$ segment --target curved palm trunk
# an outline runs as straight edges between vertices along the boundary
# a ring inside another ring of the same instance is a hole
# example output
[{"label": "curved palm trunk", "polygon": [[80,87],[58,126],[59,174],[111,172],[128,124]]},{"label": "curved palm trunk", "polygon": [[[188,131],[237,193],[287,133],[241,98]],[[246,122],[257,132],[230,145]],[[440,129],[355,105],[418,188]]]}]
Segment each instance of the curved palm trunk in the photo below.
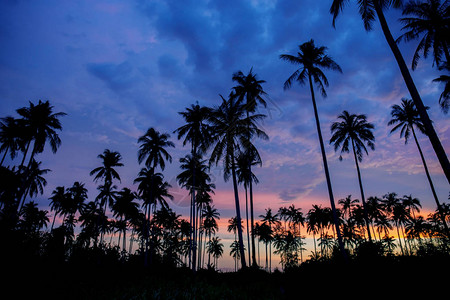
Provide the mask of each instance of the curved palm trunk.
[{"label": "curved palm trunk", "polygon": [[309,82],[310,86],[310,90],[313,104],[315,118],[317,130],[319,138],[320,145],[321,151],[327,183],[328,190],[333,217],[334,225],[335,226],[338,239],[338,243],[340,248],[341,253],[346,261],[347,258],[342,239],[341,233],[339,227],[339,221],[337,215],[336,208],[333,195],[331,183],[326,156],[323,140],[321,132],[319,118],[315,99],[311,76],[308,71]]},{"label": "curved palm trunk", "polygon": [[233,185],[235,197],[236,216],[236,220],[238,225],[238,235],[239,247],[241,262],[241,266],[242,268],[246,268],[245,252],[244,253],[243,236],[242,232],[241,219],[240,208],[238,191],[237,184],[235,166],[234,162],[235,162],[234,156],[233,153],[231,154],[232,168]]},{"label": "curved palm trunk", "polygon": [[422,151],[418,141],[413,127],[411,127],[413,134],[413,136],[420,154],[423,164],[428,181],[430,185],[431,190],[439,212],[439,215],[446,231],[447,235],[450,236],[449,231],[449,229],[447,223],[445,219],[445,215],[443,211],[437,196],[431,177],[429,173],[427,165]]},{"label": "curved palm trunk", "polygon": [[358,160],[356,155],[354,143],[353,138],[352,141],[352,146],[355,162],[357,170],[358,177],[360,190],[364,213],[364,217],[367,229],[368,234],[369,242],[372,242],[371,232],[370,229],[370,225],[367,208],[363,189],[361,176],[359,167]]},{"label": "curved palm trunk", "polygon": [[431,121],[427,113],[424,105],[419,94],[405,62],[401,53],[390,31],[383,12],[378,1],[372,1],[382,28],[382,30],[389,45],[393,53],[398,65],[408,90],[419,113],[427,134],[440,163],[448,182],[450,183],[450,163],[443,147],[434,129]]}]

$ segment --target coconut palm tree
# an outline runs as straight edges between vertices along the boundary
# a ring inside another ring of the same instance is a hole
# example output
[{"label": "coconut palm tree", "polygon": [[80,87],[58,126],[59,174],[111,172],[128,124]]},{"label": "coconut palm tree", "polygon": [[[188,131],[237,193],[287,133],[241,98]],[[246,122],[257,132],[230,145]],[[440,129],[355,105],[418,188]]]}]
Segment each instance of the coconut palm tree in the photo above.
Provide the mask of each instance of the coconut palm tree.
[{"label": "coconut palm tree", "polygon": [[23,141],[22,143],[21,135],[23,135],[23,131],[22,131],[18,121],[14,117],[8,116],[0,119],[0,153],[5,152],[0,162],[0,166],[2,166],[7,154],[9,153],[12,160],[16,157],[17,153],[22,147]]},{"label": "coconut palm tree", "polygon": [[[445,151],[435,131],[421,98],[402,55],[391,33],[383,12],[391,7],[397,8],[402,6],[403,1],[399,0],[392,1],[384,0],[358,0],[359,12],[362,18],[366,31],[370,31],[376,16],[378,17],[383,33],[390,48],[395,58],[408,90],[417,109],[424,126],[426,134],[430,141],[437,156],[448,182],[450,183],[450,164]],[[333,26],[335,26],[336,19],[345,7],[350,1],[346,0],[333,0],[330,11],[333,16]]]},{"label": "coconut palm tree", "polygon": [[217,270],[218,268],[218,260],[223,254],[223,249],[224,245],[220,242],[222,240],[221,239],[217,237],[213,237],[208,243],[207,245],[207,249],[208,253],[212,255],[215,260],[214,265]]},{"label": "coconut palm tree", "polygon": [[[203,207],[202,213],[202,217],[204,218],[202,226],[205,232],[205,242],[206,240],[206,236],[208,236],[210,242],[211,240],[211,235],[216,233],[219,229],[218,225],[216,220],[220,220],[220,214],[217,209],[213,206],[209,205],[206,205],[204,209]],[[208,267],[210,264],[210,256],[208,256]]]},{"label": "coconut palm tree", "polygon": [[50,200],[50,205],[51,211],[54,211],[54,216],[50,230],[53,230],[53,228],[55,221],[57,215],[60,214],[63,203],[67,201],[67,198],[71,196],[66,192],[66,190],[64,186],[58,186],[53,190],[52,195],[49,199]]},{"label": "coconut palm tree", "polygon": [[[403,98],[401,101],[401,105],[393,105],[391,112],[392,119],[387,124],[391,126],[394,125],[390,132],[400,130],[400,137],[405,137],[405,144],[407,144],[408,140],[412,134],[420,155],[431,190],[436,204],[439,211],[442,211],[441,205],[437,196],[426,162],[421,148],[418,141],[414,128],[418,129],[422,133],[426,134],[425,127],[421,119],[413,101],[410,99]],[[449,230],[444,218],[442,216],[442,220],[448,234],[449,234]]]},{"label": "coconut palm tree", "polygon": [[[447,114],[450,106],[450,76],[448,75],[439,75],[441,76],[433,80],[433,82],[444,83],[444,89],[439,98],[439,103],[444,114]],[[447,63],[447,68],[445,69],[450,70],[449,63]]]},{"label": "coconut palm tree", "polygon": [[403,8],[403,15],[408,17],[401,18],[400,20],[403,25],[402,30],[407,31],[397,39],[397,43],[403,40],[407,42],[421,38],[415,51],[412,63],[412,70],[415,70],[420,56],[420,51],[426,59],[431,48],[432,49],[433,61],[439,67],[442,60],[442,54],[444,54],[446,62],[450,62],[449,42],[450,30],[449,21],[450,23],[450,14],[449,1],[431,0],[426,1],[409,1]]},{"label": "coconut palm tree", "polygon": [[105,149],[103,153],[98,155],[98,158],[102,160],[102,165],[94,169],[90,172],[90,176],[96,175],[94,176],[94,183],[100,179],[104,179],[104,186],[109,185],[111,187],[113,179],[121,180],[119,174],[114,168],[124,166],[120,161],[122,157],[120,153],[115,151],[111,151],[110,149]]},{"label": "coconut palm tree", "polygon": [[48,101],[42,102],[40,99],[37,105],[29,101],[29,107],[25,107],[17,109],[17,112],[22,118],[18,120],[20,124],[26,132],[27,139],[25,149],[24,156],[22,160],[21,166],[23,166],[26,156],[32,142],[34,142],[28,166],[33,160],[35,155],[42,152],[47,141],[49,142],[53,153],[55,153],[60,145],[61,141],[56,131],[57,130],[62,130],[62,127],[59,118],[67,114],[62,112],[54,113],[53,108]]},{"label": "coconut palm tree", "polygon": [[[248,116],[256,111],[258,104],[262,104],[266,108],[267,104],[263,97],[267,95],[262,86],[262,84],[266,81],[258,79],[257,74],[252,74],[252,67],[247,75],[244,75],[241,70],[233,74],[232,80],[238,84],[232,88],[234,96],[238,98],[241,103],[245,104],[244,108]],[[252,265],[256,267],[255,240],[253,232],[254,230],[254,221],[253,198],[253,181],[251,180],[246,182],[247,186],[244,184],[245,188],[249,187],[250,195],[250,205],[251,225],[250,223],[251,241]],[[261,167],[262,163],[257,151],[247,151],[247,157],[248,173],[252,175],[252,165],[259,164]],[[249,227],[247,223],[247,231],[249,231]],[[250,252],[250,243],[249,245],[249,254]],[[248,210],[246,207],[246,211],[248,214]],[[247,137],[250,141],[250,136]],[[250,257],[249,262],[250,264]]]},{"label": "coconut palm tree", "polygon": [[[258,165],[262,165],[261,159],[257,151],[246,151],[245,153],[241,153],[237,156],[236,161],[236,171],[238,182],[244,185],[245,194],[246,202],[246,217],[247,235],[249,255],[249,262],[252,262],[252,265],[257,265],[256,262],[254,247],[254,236],[253,229],[249,229],[254,227],[251,225],[254,221],[253,214],[253,196],[251,192],[250,199],[250,209],[251,221],[249,227],[249,220],[248,193],[248,189],[253,190],[249,187],[254,183],[257,184],[259,181],[255,174],[251,170],[251,166]],[[250,231],[252,236],[250,239]],[[252,244],[250,246],[250,240]]]},{"label": "coconut palm tree", "polygon": [[44,188],[47,184],[46,180],[43,176],[52,170],[48,169],[40,169],[41,163],[33,159],[30,163],[29,166],[24,174],[24,185],[25,191],[23,197],[21,201],[20,208],[24,205],[26,197],[29,195],[31,198],[36,196],[39,194],[43,195]]},{"label": "coconut palm tree", "polygon": [[[273,226],[277,226],[281,225],[280,219],[278,214],[273,214],[271,208],[267,208],[269,209],[265,209],[265,214],[260,215],[259,217],[262,218],[263,224],[266,223],[269,225],[270,232],[273,232]],[[272,240],[270,240],[269,243],[269,249],[270,247],[269,256],[270,254],[269,261],[269,269],[271,273],[271,264],[272,244]]]},{"label": "coconut palm tree", "polygon": [[327,48],[323,46],[316,47],[313,39],[299,46],[299,50],[296,56],[288,54],[282,54],[280,58],[290,63],[301,66],[284,82],[284,89],[287,89],[291,87],[293,82],[296,81],[303,85],[308,79],[310,90],[319,141],[324,167],[330,201],[334,219],[334,223],[338,237],[339,244],[342,255],[346,256],[339,227],[339,221],[337,216],[331,182],[321,130],[313,85],[314,82],[324,98],[326,95],[325,86],[328,86],[328,81],[325,75],[321,69],[328,69],[340,72],[342,72],[342,70],[338,64],[329,56],[326,53]]},{"label": "coconut palm tree", "polygon": [[[353,153],[356,166],[362,201],[369,240],[372,241],[372,239],[369,226],[370,226],[362,182],[358,161],[361,163],[364,152],[368,155],[366,144],[370,149],[374,150],[375,146],[374,142],[375,138],[372,132],[375,126],[367,121],[367,117],[364,115],[349,114],[345,109],[338,117],[341,121],[335,122],[331,125],[331,130],[332,136],[329,143],[334,145],[335,152],[341,147],[341,154],[350,152],[350,145]],[[342,161],[342,155],[338,158]]]},{"label": "coconut palm tree", "polygon": [[137,195],[128,188],[124,188],[120,191],[119,191],[115,201],[112,207],[112,211],[114,216],[120,218],[120,221],[124,222],[123,231],[123,251],[126,251],[126,239],[127,223],[131,220],[133,216],[137,215],[139,212],[138,206],[140,205],[134,201],[137,199]]},{"label": "coconut palm tree", "polygon": [[[246,117],[246,113],[242,104],[239,104],[232,95],[228,101],[222,97],[222,105],[213,109],[208,120],[212,127],[213,137],[213,148],[210,159],[210,164],[216,164],[223,163],[224,171],[224,180],[227,181],[232,176],[237,222],[240,223],[241,218],[238,189],[237,185],[236,164],[236,156],[239,151],[244,151],[247,149],[255,148],[247,137],[256,137],[268,140],[268,136],[262,130],[258,128],[256,122],[262,119],[264,115],[256,114]],[[239,226],[238,229],[238,239],[240,246],[242,267],[246,268],[242,230]]]},{"label": "coconut palm tree", "polygon": [[234,259],[235,263],[235,273],[237,270],[237,263],[240,258],[239,244],[236,240],[232,242],[230,246],[230,256]]},{"label": "coconut palm tree", "polygon": [[265,270],[268,271],[272,269],[269,265],[269,257],[268,246],[273,240],[273,231],[270,225],[266,222],[264,222],[260,224],[262,225],[257,226],[259,239],[261,241],[265,244]]}]

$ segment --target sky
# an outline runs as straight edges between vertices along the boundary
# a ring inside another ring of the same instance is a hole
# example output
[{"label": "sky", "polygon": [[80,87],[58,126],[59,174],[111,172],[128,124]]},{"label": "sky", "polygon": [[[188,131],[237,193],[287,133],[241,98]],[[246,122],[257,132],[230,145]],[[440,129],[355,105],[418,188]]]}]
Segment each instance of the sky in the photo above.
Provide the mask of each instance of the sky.
[{"label": "sky", "polygon": [[[431,212],[436,208],[417,148],[412,140],[405,145],[398,133],[391,134],[387,124],[392,106],[409,95],[398,68],[377,22],[372,31],[366,33],[353,0],[338,18],[334,29],[329,9],[332,1],[285,1],[269,0],[237,1],[146,1],[142,0],[116,1],[2,0],[0,6],[0,117],[17,116],[14,110],[42,100],[49,100],[55,111],[68,113],[61,119],[63,130],[58,134],[63,142],[55,155],[48,149],[37,157],[51,172],[45,176],[48,182],[44,194],[36,198],[40,206],[48,209],[49,197],[56,186],[71,186],[75,180],[84,183],[92,200],[96,197],[96,185],[88,173],[102,162],[96,157],[107,148],[121,153],[124,165],[119,171],[122,179],[118,186],[137,190],[133,183],[141,167],[137,162],[138,138],[150,127],[169,135],[177,147],[169,150],[174,160],[163,172],[166,180],[171,184],[175,199],[169,204],[179,214],[188,215],[186,194],[176,183],[180,159],[190,151],[189,146],[184,147],[172,132],[183,124],[183,119],[178,113],[198,101],[199,105],[216,106],[220,104],[220,95],[227,96],[234,85],[232,74],[239,70],[246,74],[252,69],[265,82],[262,86],[267,93],[267,107],[258,111],[268,116],[259,126],[269,135],[269,141],[255,141],[263,161],[263,166],[254,170],[260,182],[255,188],[255,216],[264,213],[264,209],[292,205],[302,208],[305,215],[313,203],[329,207],[329,202],[309,88],[296,84],[289,90],[282,89],[285,81],[297,68],[279,59],[280,54],[296,54],[299,45],[313,38],[317,46],[326,46],[328,54],[341,66],[343,73],[324,71],[330,83],[326,98],[316,95],[335,201],[350,195],[359,199],[359,186],[353,157],[345,153],[341,162],[329,142],[331,125],[342,111],[367,115],[368,121],[375,125],[375,148],[360,164],[365,195],[381,197],[390,192],[420,198],[424,211]],[[420,61],[416,70],[411,73],[446,152],[450,153],[450,121],[438,106],[438,99],[443,87],[431,80],[440,76],[429,58]],[[222,225],[235,214],[231,182],[224,182],[221,170],[218,166],[210,171],[217,188],[212,201],[221,214]],[[440,202],[448,202],[449,186],[428,139],[420,134],[419,138]],[[401,34],[400,10],[391,10],[385,13],[395,39]],[[417,42],[398,44],[409,67]],[[223,227],[218,232],[225,239],[231,239]],[[241,208],[246,204],[241,192]]]}]

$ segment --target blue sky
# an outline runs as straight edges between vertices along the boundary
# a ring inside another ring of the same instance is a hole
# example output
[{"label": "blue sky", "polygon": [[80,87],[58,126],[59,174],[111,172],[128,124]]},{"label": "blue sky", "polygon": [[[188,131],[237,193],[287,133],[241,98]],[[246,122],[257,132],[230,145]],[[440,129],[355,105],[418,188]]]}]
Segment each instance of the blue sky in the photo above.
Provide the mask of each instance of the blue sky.
[{"label": "blue sky", "polygon": [[[268,94],[268,108],[260,111],[268,115],[262,126],[271,140],[257,142],[263,161],[263,167],[255,170],[260,182],[255,191],[257,215],[264,212],[263,208],[294,204],[306,213],[313,203],[329,205],[309,91],[307,87],[295,85],[288,91],[283,90],[283,82],[295,71],[295,67],[279,59],[280,54],[295,54],[298,45],[312,38],[316,44],[328,46],[328,53],[343,68],[343,74],[326,71],[330,83],[327,99],[318,96],[317,102],[336,201],[349,195],[360,198],[354,160],[347,154],[342,162],[329,144],[331,124],[343,110],[366,115],[375,126],[376,149],[360,163],[366,196],[381,196],[389,192],[412,195],[420,199],[424,209],[434,210],[435,206],[417,149],[412,139],[406,146],[397,133],[390,135],[386,125],[390,117],[390,107],[404,97],[409,97],[396,63],[377,22],[372,32],[365,32],[355,5],[350,4],[339,17],[334,29],[329,9],[332,1],[137,1],[41,1],[0,1],[0,116],[14,115],[17,108],[28,105],[28,101],[49,100],[56,110],[69,114],[63,118],[62,145],[55,156],[48,150],[37,157],[52,172],[47,175],[48,184],[44,195],[38,198],[42,206],[46,206],[52,190],[59,185],[70,186],[75,180],[85,183],[93,200],[97,191],[88,172],[100,164],[97,155],[107,148],[121,152],[125,166],[119,170],[122,180],[120,187],[130,187],[140,168],[137,162],[137,138],[151,126],[162,132],[171,133],[184,123],[178,113],[197,101],[202,105],[212,106],[220,104],[219,94],[228,95],[233,84],[231,77],[238,69],[247,74],[251,67],[259,78],[265,80],[263,87]],[[436,103],[442,87],[430,81],[440,75],[432,66],[432,59],[422,60],[412,75],[444,147],[449,154],[450,123]],[[443,203],[448,199],[449,187],[427,137],[419,136],[439,198]],[[178,159],[190,151],[172,135],[176,148],[170,151],[174,161],[164,172],[166,179],[174,185],[174,192],[180,195],[172,205],[179,214],[185,211],[182,195],[174,180],[179,171]],[[231,183],[224,183],[218,168],[213,171],[217,187],[215,202],[225,220],[234,214]],[[399,11],[391,10],[386,14],[394,37],[400,36]],[[399,44],[408,66],[417,43]]]}]

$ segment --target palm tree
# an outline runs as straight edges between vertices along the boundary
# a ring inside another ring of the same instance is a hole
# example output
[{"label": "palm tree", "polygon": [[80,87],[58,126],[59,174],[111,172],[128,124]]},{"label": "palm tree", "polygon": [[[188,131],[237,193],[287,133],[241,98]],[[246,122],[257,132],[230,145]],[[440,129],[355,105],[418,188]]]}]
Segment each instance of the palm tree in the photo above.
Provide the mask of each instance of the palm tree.
[{"label": "palm tree", "polygon": [[240,258],[239,244],[236,240],[232,242],[230,246],[230,256],[234,259],[235,263],[235,273],[237,270],[237,262]]},{"label": "palm tree", "polygon": [[[434,129],[425,107],[402,55],[391,33],[384,15],[384,10],[385,10],[392,6],[395,8],[401,7],[403,1],[399,0],[391,1],[385,0],[381,1],[367,0],[358,0],[359,12],[363,20],[366,31],[370,31],[376,16],[378,17],[383,33],[390,48],[396,60],[408,90],[417,109],[424,126],[426,134],[429,138],[436,155],[437,156],[448,182],[450,183],[450,164],[445,151]],[[335,22],[337,17],[344,7],[350,1],[346,0],[333,0],[330,10],[330,12],[333,16],[333,26],[335,26]]]},{"label": "palm tree", "polygon": [[[433,82],[444,83],[444,89],[440,96],[439,101],[442,111],[446,114],[447,114],[450,106],[450,76],[448,75],[439,75],[441,76],[433,80]],[[445,69],[450,70],[449,63],[447,63],[447,68]]]},{"label": "palm tree", "polygon": [[412,69],[413,71],[416,67],[422,51],[424,57],[426,59],[431,48],[433,52],[433,59],[437,66],[440,66],[442,54],[444,54],[446,61],[450,63],[450,55],[448,47],[450,32],[450,27],[448,26],[450,19],[449,1],[431,0],[424,1],[409,1],[403,8],[403,16],[409,16],[399,19],[404,25],[402,30],[407,31],[397,39],[399,43],[402,39],[408,42],[422,37],[415,51],[412,63]]},{"label": "palm tree", "polygon": [[261,225],[257,226],[258,230],[259,239],[265,244],[265,267],[266,271],[270,270],[268,257],[269,259],[268,250],[268,245],[272,243],[273,237],[273,231],[270,226],[267,222],[263,222]]},{"label": "palm tree", "polygon": [[[172,162],[172,158],[165,148],[170,147],[175,147],[173,142],[169,141],[170,135],[166,133],[161,133],[150,127],[145,134],[138,139],[138,143],[140,143],[138,154],[138,160],[139,164],[145,161],[145,166],[148,168],[147,171],[151,181],[156,177],[150,175],[155,173],[155,169],[158,165],[163,171],[165,168],[165,161]],[[156,196],[154,193],[152,188],[149,189],[150,194],[149,200],[153,203]],[[148,246],[147,246],[145,254],[145,265],[147,265]],[[150,205],[148,205],[148,224],[150,221]],[[154,183],[150,182],[150,187],[159,186]],[[148,239],[149,235],[147,233],[147,245],[148,245]]]},{"label": "palm tree", "polygon": [[[186,124],[175,130],[174,133],[178,133],[178,139],[181,139],[184,135],[183,147],[189,142],[191,143],[191,157],[201,159],[201,154],[206,151],[210,143],[211,129],[207,121],[207,119],[211,111],[209,107],[200,106],[197,101],[196,105],[191,104],[191,108],[186,108],[186,111],[178,113],[185,119]],[[197,186],[195,173],[196,173],[195,163],[191,169],[192,175],[192,183],[190,186],[191,201],[190,218],[190,222],[192,230],[189,255],[190,263],[193,262],[192,266],[193,270],[197,269],[195,264],[197,244],[196,245],[197,229],[195,211],[196,203],[196,192],[195,187]],[[191,260],[191,255],[193,256],[192,261]]]},{"label": "palm tree", "polygon": [[[257,74],[252,74],[252,67],[247,75],[245,75],[240,70],[232,75],[232,80],[238,84],[233,87],[234,96],[237,97],[240,102],[243,103],[245,98],[245,104],[244,108],[246,111],[248,119],[250,113],[255,113],[255,112],[259,103],[266,108],[267,104],[263,97],[267,95],[262,86],[262,84],[266,81],[257,79]],[[252,265],[256,266],[255,244],[254,231],[254,220],[253,197],[253,180],[248,180],[244,186],[245,188],[249,187],[250,195],[251,234],[252,246],[251,245],[252,261]],[[248,174],[252,174],[251,167],[256,164],[263,165],[257,151],[253,151],[253,153],[247,153]],[[247,231],[249,231],[249,227],[247,223]],[[246,207],[246,211],[248,214],[248,210]],[[250,243],[249,245],[249,253],[250,251]],[[247,137],[250,141],[250,136]]]},{"label": "palm tree", "polygon": [[[47,184],[47,182],[43,176],[52,170],[46,169],[40,169],[41,163],[36,161],[33,159],[30,163],[28,170],[25,172],[24,177],[25,182],[24,183],[25,192],[21,201],[20,208],[24,205],[27,196],[33,197],[38,195],[38,193],[42,195],[44,191],[44,188]],[[18,205],[19,207],[19,202]]]},{"label": "palm tree", "polygon": [[14,118],[10,116],[0,119],[0,142],[1,144],[0,149],[0,153],[5,152],[0,163],[0,167],[2,165],[9,151],[11,159],[15,158],[18,150],[21,148],[22,143],[21,139],[22,131],[18,121]]},{"label": "palm tree", "polygon": [[[205,242],[207,234],[209,238],[209,241],[211,241],[211,234],[215,234],[219,229],[216,219],[220,219],[220,214],[217,209],[213,206],[209,205],[205,205],[207,206],[202,210],[202,217],[204,218],[203,225],[202,225],[205,232]],[[208,267],[210,264],[210,256],[208,256]]]},{"label": "palm tree", "polygon": [[100,179],[104,179],[104,184],[111,186],[113,181],[111,180],[116,179],[120,181],[120,177],[118,173],[114,168],[124,166],[120,161],[122,157],[119,152],[108,150],[110,149],[105,149],[103,153],[97,156],[102,160],[102,166],[98,167],[94,169],[90,172],[90,176],[95,175],[94,180],[95,182]]},{"label": "palm tree", "polygon": [[301,85],[305,84],[306,79],[308,79],[311,95],[318,135],[322,156],[330,201],[339,244],[342,255],[345,256],[344,246],[339,228],[339,222],[336,211],[330,176],[329,173],[325,150],[321,131],[318,113],[313,86],[313,80],[323,97],[326,97],[325,86],[328,86],[328,81],[321,68],[337,71],[342,73],[340,66],[329,56],[326,53],[327,48],[323,46],[316,47],[313,39],[299,46],[299,51],[296,56],[285,54],[281,55],[280,58],[295,65],[300,65],[301,67],[294,72],[284,83],[284,89],[289,89],[294,81],[298,81]]},{"label": "palm tree", "polygon": [[[222,97],[222,104],[211,112],[209,119],[212,128],[214,144],[210,159],[210,164],[214,164],[218,165],[221,160],[224,168],[224,180],[227,182],[231,174],[233,184],[235,200],[236,215],[239,224],[241,219],[238,189],[237,185],[236,166],[236,155],[239,150],[244,151],[247,149],[254,148],[248,139],[249,135],[250,137],[254,136],[265,139],[269,138],[262,130],[257,127],[256,122],[264,116],[260,114],[253,114],[247,118],[243,105],[238,103],[233,96],[227,101]],[[241,262],[243,268],[246,268],[243,240],[242,229],[238,226],[238,238],[239,238]]]},{"label": "palm tree", "polygon": [[127,223],[131,220],[133,216],[137,215],[139,211],[138,208],[139,204],[135,200],[137,199],[137,195],[128,188],[124,188],[120,191],[119,191],[115,201],[112,207],[113,215],[120,218],[120,221],[124,222],[123,231],[123,251],[126,251],[126,239]]},{"label": "palm tree", "polygon": [[[405,143],[406,145],[412,133],[419,152],[432,193],[438,209],[440,212],[442,209],[433,184],[425,159],[417,138],[414,128],[417,128],[422,133],[426,134],[425,127],[421,119],[413,101],[410,99],[403,98],[401,101],[401,106],[397,104],[392,106],[391,114],[392,118],[388,123],[388,125],[396,125],[391,129],[391,133],[395,131],[400,129],[400,137],[405,137]],[[449,234],[449,230],[444,218],[442,216],[442,220],[448,234]],[[443,216],[442,211],[441,215]]]},{"label": "palm tree", "polygon": [[54,217],[52,223],[51,229],[49,230],[53,230],[54,223],[57,215],[60,214],[63,203],[67,201],[68,196],[70,197],[66,191],[64,186],[57,186],[52,193],[52,196],[49,198],[51,211],[54,211]]},{"label": "palm tree", "polygon": [[[347,152],[348,154],[350,145],[352,149],[356,166],[364,212],[364,216],[368,233],[369,241],[372,241],[369,227],[370,223],[369,221],[364,193],[358,161],[361,162],[364,152],[368,155],[368,152],[365,143],[370,149],[374,150],[375,146],[374,143],[375,139],[372,131],[375,126],[367,121],[367,117],[364,115],[349,114],[345,109],[342,114],[337,117],[342,120],[339,122],[334,122],[331,126],[331,130],[332,136],[329,143],[334,145],[335,152],[341,147],[341,153]],[[338,158],[342,161],[342,155]]]},{"label": "palm tree", "polygon": [[55,130],[62,130],[61,124],[58,118],[67,115],[62,112],[54,113],[53,108],[48,101],[42,102],[40,99],[37,105],[36,105],[29,101],[29,107],[24,107],[17,110],[17,113],[22,117],[19,121],[21,126],[26,130],[27,141],[23,159],[21,165],[23,166],[26,156],[32,141],[34,141],[33,147],[29,161],[29,166],[37,153],[43,152],[45,144],[48,141],[51,147],[53,153],[55,153],[62,142]]},{"label": "palm tree", "polygon": [[[281,224],[278,214],[273,214],[271,208],[267,208],[269,209],[265,209],[266,214],[260,215],[260,218],[262,218],[263,224],[266,223],[269,225],[270,232],[273,232],[273,227],[271,226],[276,226]],[[269,249],[270,247],[269,256],[270,254],[269,263],[269,269],[271,273],[271,264],[272,244],[270,239],[269,244]]]},{"label": "palm tree", "polygon": [[[259,181],[255,174],[251,170],[251,165],[262,165],[261,159],[256,151],[247,151],[244,153],[240,153],[236,159],[236,171],[238,183],[243,183],[245,192],[246,202],[246,217],[247,235],[249,255],[249,262],[252,261],[252,265],[257,265],[256,262],[254,247],[254,239],[253,226],[251,225],[254,221],[253,214],[253,196],[251,192],[250,196],[250,200],[251,221],[249,227],[249,218],[248,211],[249,213],[248,202],[248,189],[254,181],[256,185]],[[250,241],[251,240],[252,244],[250,247]],[[250,239],[250,231],[252,236]],[[250,230],[250,226],[253,228]],[[251,255],[252,259],[250,257],[250,251]],[[252,191],[251,187],[250,191]]]},{"label": "palm tree", "polygon": [[213,255],[215,261],[214,265],[217,270],[218,268],[218,258],[220,258],[223,254],[223,248],[224,246],[221,242],[220,244],[221,239],[217,237],[213,237],[208,243],[207,246],[207,250],[209,254]]}]

